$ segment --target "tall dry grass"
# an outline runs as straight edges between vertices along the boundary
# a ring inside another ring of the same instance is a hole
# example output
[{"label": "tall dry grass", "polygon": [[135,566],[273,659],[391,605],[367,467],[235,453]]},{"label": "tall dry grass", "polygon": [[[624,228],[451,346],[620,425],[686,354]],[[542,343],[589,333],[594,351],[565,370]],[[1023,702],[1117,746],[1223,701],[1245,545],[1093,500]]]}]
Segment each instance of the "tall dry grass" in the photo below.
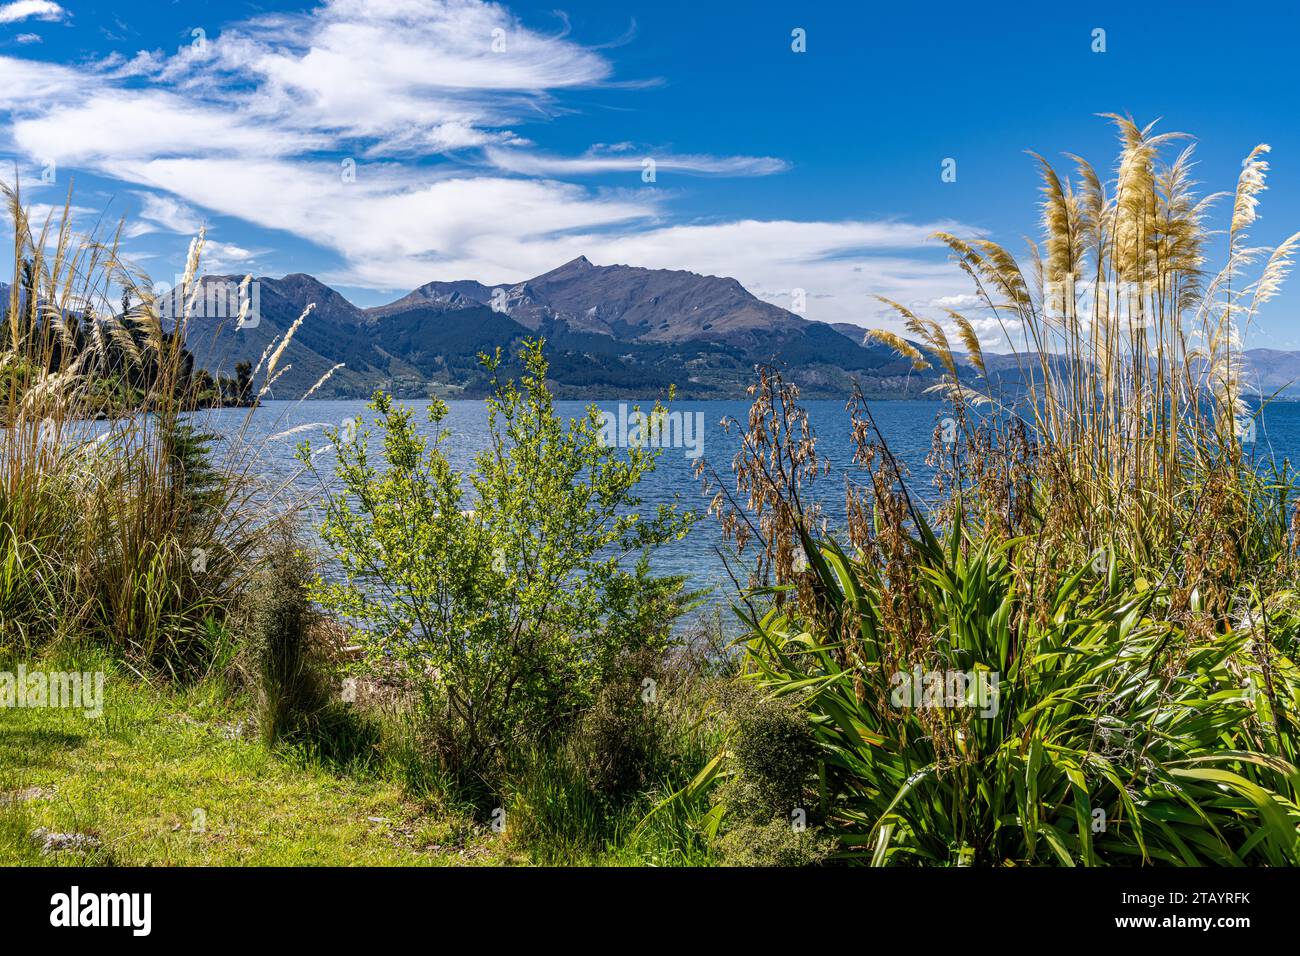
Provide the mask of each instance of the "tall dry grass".
[{"label": "tall dry grass", "polygon": [[[1019,259],[993,241],[942,236],[1012,353],[985,353],[977,319],[954,312],[937,322],[894,302],[908,334],[874,333],[919,366],[937,365],[944,406],[932,456],[941,489],[925,506],[859,393],[849,403],[854,460],[834,475],[796,388],[771,369],[762,372],[733,465],[734,483],[702,464],[712,511],[754,573],[737,613],[746,620],[743,678],[803,711],[819,746],[818,766],[788,803],[836,837],[839,857],[880,865],[1294,865],[1300,858],[1299,675],[1294,658],[1300,627],[1294,478],[1287,467],[1254,455],[1247,424],[1260,414],[1240,367],[1242,344],[1262,305],[1277,292],[1300,236],[1263,250],[1248,242],[1266,172],[1264,146],[1247,156],[1227,220],[1225,266],[1210,269],[1212,197],[1195,195],[1189,148],[1168,155],[1178,138],[1112,116],[1121,133],[1120,155],[1110,182],[1077,156],[1074,182],[1039,157],[1043,180],[1043,238]],[[724,783],[742,774],[740,741],[728,741],[690,784],[659,805],[709,833],[726,833],[738,814]],[[813,494],[828,479],[845,484],[845,527],[831,530]]]},{"label": "tall dry grass", "polygon": [[[180,283],[164,297],[121,253],[121,225],[111,232],[74,233],[70,200],[42,223],[31,222],[18,188],[3,187],[14,235],[13,270],[0,349],[0,646],[29,653],[54,640],[87,640],[108,646],[139,671],[185,676],[200,673],[221,657],[220,645],[228,642],[227,617],[262,549],[271,513],[291,521],[294,504],[284,498],[285,486],[267,488],[255,474],[261,448],[246,439],[251,409],[235,435],[215,436],[202,431],[196,371],[183,343],[202,293],[200,266],[204,236],[192,240]],[[292,337],[291,331],[277,342],[277,360]],[[235,322],[242,325],[249,307],[247,298]]]},{"label": "tall dry grass", "polygon": [[[1159,133],[1111,113],[1121,144],[1113,175],[1107,179],[1082,157],[1072,156],[1074,179],[1035,154],[1042,176],[1042,236],[1019,258],[994,241],[940,234],[1012,353],[1010,358],[985,354],[974,321],[953,310],[944,324],[891,301],[913,341],[884,331],[871,333],[921,365],[937,364],[957,425],[935,449],[948,490],[1006,534],[1034,532],[1052,553],[1075,557],[1103,550],[1138,568],[1176,574],[1185,602],[1207,602],[1226,614],[1233,589],[1269,564],[1290,564],[1296,547],[1287,527],[1291,504],[1287,475],[1267,475],[1250,460],[1263,396],[1243,376],[1240,352],[1261,307],[1277,293],[1300,245],[1300,232],[1271,249],[1252,245],[1249,236],[1265,186],[1267,145],[1257,146],[1246,158],[1234,192],[1197,195],[1192,146],[1181,133]],[[1211,229],[1211,207],[1225,197],[1231,200],[1226,234]],[[1223,266],[1210,268],[1211,249],[1222,243]]]}]

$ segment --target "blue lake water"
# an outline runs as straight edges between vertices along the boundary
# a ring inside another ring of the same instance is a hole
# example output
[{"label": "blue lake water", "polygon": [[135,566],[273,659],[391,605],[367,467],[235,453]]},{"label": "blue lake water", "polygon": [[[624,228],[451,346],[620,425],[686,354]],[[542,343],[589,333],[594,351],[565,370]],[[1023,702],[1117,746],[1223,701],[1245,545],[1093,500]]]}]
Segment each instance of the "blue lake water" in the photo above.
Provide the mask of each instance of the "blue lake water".
[{"label": "blue lake water", "polygon": [[[255,409],[217,409],[199,415],[201,426],[224,437],[242,432],[249,447],[257,450],[253,468],[273,483],[289,482],[294,493],[316,501],[322,490],[295,458],[296,447],[306,438],[318,449],[328,444],[322,430],[361,416],[367,422],[374,416],[362,401],[270,401]],[[910,470],[912,493],[922,500],[932,494],[933,473],[925,464],[937,421],[947,412],[945,403],[924,401],[883,401],[870,404],[871,411],[893,454]],[[716,549],[723,546],[716,520],[703,516],[685,539],[662,548],[653,562],[660,572],[686,574],[693,589],[714,589],[714,602],[730,601],[730,583]],[[848,413],[841,401],[811,401],[804,403],[818,438],[818,454],[833,465],[831,475],[819,480],[820,498],[833,525],[843,517],[843,471],[853,469]],[[664,448],[656,470],[643,483],[640,493],[647,511],[674,499],[684,507],[703,512],[707,502],[702,494],[690,448]],[[704,428],[701,449],[705,460],[730,481],[731,463],[739,444],[736,430],[728,434],[720,424],[725,417],[746,421],[749,402],[673,402],[672,411],[701,416]],[[1300,461],[1300,403],[1275,403],[1266,408],[1256,429],[1255,458]],[[486,446],[486,408],[481,401],[449,402],[450,413],[443,426],[451,432],[443,447],[454,468],[471,469],[473,456]],[[581,416],[588,402],[557,402],[557,410],[566,417]],[[415,420],[427,429],[426,402],[410,401],[403,403],[416,410]],[[328,451],[317,460],[318,470],[328,475],[334,457]],[[601,409],[618,416],[619,402],[598,402]]]}]

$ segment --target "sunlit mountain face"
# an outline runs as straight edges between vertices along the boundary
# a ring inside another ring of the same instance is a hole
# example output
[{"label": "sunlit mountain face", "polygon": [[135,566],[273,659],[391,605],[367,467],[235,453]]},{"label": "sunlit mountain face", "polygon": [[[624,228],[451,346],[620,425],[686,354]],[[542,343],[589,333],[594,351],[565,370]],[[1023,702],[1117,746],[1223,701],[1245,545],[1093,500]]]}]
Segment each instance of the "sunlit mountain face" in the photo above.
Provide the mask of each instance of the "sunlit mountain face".
[{"label": "sunlit mountain face", "polygon": [[[810,321],[755,297],[734,279],[621,265],[599,266],[582,257],[519,284],[493,286],[472,280],[430,282],[386,305],[362,309],[309,275],[256,279],[259,321],[238,328],[230,317],[196,315],[188,339],[200,365],[219,372],[245,360],[256,363],[274,339],[288,330],[311,304],[315,307],[294,334],[289,368],[276,385],[287,396],[301,395],[334,366],[344,363],[315,394],[325,397],[363,397],[381,385],[403,395],[479,393],[487,384],[478,356],[501,347],[508,356],[525,337],[544,337],[559,393],[570,396],[610,394],[652,397],[674,387],[683,398],[742,398],[758,363],[774,363],[789,369],[811,394],[841,395],[855,377],[873,394],[916,397],[932,380],[883,345],[865,344],[860,330]],[[236,285],[240,277],[209,277],[204,283]]]}]

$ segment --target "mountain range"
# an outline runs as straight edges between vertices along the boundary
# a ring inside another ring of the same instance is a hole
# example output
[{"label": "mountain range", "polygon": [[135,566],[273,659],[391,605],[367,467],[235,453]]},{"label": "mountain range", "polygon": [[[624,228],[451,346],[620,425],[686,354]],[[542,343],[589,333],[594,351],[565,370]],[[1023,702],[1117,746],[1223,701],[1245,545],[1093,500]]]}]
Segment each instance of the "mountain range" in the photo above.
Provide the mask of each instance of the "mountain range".
[{"label": "mountain range", "polygon": [[[795,378],[807,397],[844,397],[855,379],[870,397],[919,397],[934,378],[916,372],[886,346],[863,343],[863,329],[849,331],[806,319],[752,295],[734,279],[620,265],[598,266],[581,256],[545,274],[514,285],[491,286],[472,280],[431,282],[386,305],[361,309],[315,278],[302,274],[258,279],[259,317],[257,327],[236,329],[232,320],[191,320],[188,342],[199,366],[228,375],[239,360],[257,364],[272,342],[290,327],[310,302],[316,307],[295,333],[278,366],[286,371],[274,384],[274,396],[302,396],[331,368],[343,363],[316,392],[314,397],[361,398],[381,387],[401,397],[483,394],[489,384],[476,356],[498,348],[511,357],[525,337],[545,337],[556,395],[569,398],[622,397],[651,400],[675,386],[679,398],[743,398],[758,362],[772,362],[797,371]],[[202,281],[238,284],[239,276],[213,276]]]},{"label": "mountain range", "polygon": [[[366,398],[380,387],[400,397],[478,396],[489,386],[476,356],[499,348],[510,358],[525,337],[545,337],[557,397],[655,399],[674,386],[679,397],[693,399],[743,398],[754,379],[754,364],[767,361],[785,369],[806,398],[846,398],[854,381],[872,398],[919,398],[935,380],[935,372],[919,372],[887,346],[865,342],[861,326],[815,322],[753,296],[736,279],[622,265],[599,266],[581,256],[553,270],[517,284],[492,286],[474,280],[432,281],[387,304],[363,309],[312,276],[301,274],[258,279],[259,321],[256,327],[235,329],[231,320],[192,320],[187,341],[200,367],[229,375],[238,361],[258,362],[312,302],[316,307],[297,330],[277,367],[284,371],[273,386],[272,397],[297,398],[309,391],[327,372],[342,363],[313,394],[323,398]],[[1248,381],[1266,395],[1282,389],[1300,397],[1300,353],[1255,348],[1242,354]],[[985,356],[991,372],[1013,378],[1015,363],[1009,356]],[[219,276],[203,281],[239,284],[240,276]]]}]

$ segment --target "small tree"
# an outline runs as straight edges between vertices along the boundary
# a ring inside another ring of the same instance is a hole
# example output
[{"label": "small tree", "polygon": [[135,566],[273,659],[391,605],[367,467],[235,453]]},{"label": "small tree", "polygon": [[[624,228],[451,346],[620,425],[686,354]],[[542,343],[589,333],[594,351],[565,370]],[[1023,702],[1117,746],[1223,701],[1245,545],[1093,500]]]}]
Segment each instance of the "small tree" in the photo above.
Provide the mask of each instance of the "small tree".
[{"label": "small tree", "polygon": [[[659,451],[636,447],[623,451],[602,444],[599,409],[565,423],[555,413],[541,342],[526,342],[521,355],[524,372],[518,384],[498,379],[501,356],[479,356],[491,378],[493,393],[487,400],[489,441],[468,477],[452,469],[444,453],[446,404],[435,399],[428,408],[431,439],[418,434],[410,411],[378,392],[371,403],[381,440],[381,464],[371,461],[368,426],[332,432],[339,492],[326,499],[321,537],[336,550],[344,573],[341,581],[318,580],[312,593],[323,606],[356,623],[371,663],[395,664],[424,688],[437,733],[432,738],[444,767],[464,779],[484,772],[515,740],[552,731],[587,704],[623,653],[666,644],[671,620],[682,608],[682,578],[652,578],[644,561],[625,560],[685,534],[694,516],[663,504],[651,518],[640,514],[635,488],[655,464]],[[662,617],[652,626],[628,628],[628,620],[646,621],[628,602],[662,606]],[[312,450],[304,445],[299,456],[310,465]]]},{"label": "small tree", "polygon": [[238,403],[242,405],[250,402],[252,395],[252,364],[246,360],[237,363],[235,367],[236,377],[236,391]]}]

